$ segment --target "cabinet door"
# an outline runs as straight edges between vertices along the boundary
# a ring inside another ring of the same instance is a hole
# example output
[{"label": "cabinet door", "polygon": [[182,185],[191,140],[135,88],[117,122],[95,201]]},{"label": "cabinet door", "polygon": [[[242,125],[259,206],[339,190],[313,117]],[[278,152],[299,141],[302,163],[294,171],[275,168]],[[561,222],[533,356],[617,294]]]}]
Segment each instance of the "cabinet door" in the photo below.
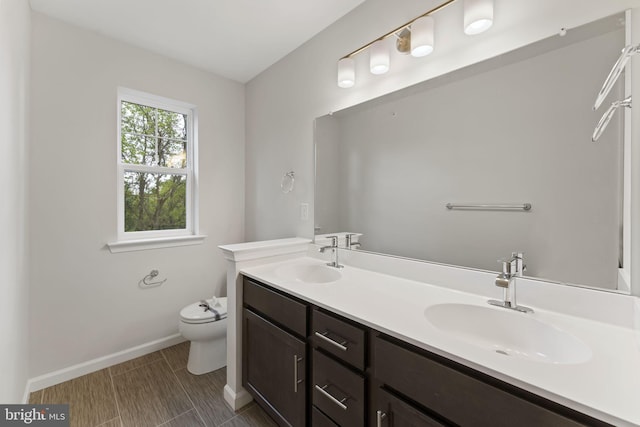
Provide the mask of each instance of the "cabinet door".
[{"label": "cabinet door", "polygon": [[340,427],[334,423],[331,419],[314,406],[311,411],[311,427]]},{"label": "cabinet door", "polygon": [[375,427],[444,427],[445,425],[412,406],[389,393],[385,389],[379,388],[376,393],[377,397],[375,407],[373,408],[376,420]]},{"label": "cabinet door", "polygon": [[280,425],[305,426],[306,391],[305,370],[306,362],[306,346],[304,342],[286,332],[249,310],[244,309],[243,313],[243,386],[249,390],[253,396],[276,420]]}]

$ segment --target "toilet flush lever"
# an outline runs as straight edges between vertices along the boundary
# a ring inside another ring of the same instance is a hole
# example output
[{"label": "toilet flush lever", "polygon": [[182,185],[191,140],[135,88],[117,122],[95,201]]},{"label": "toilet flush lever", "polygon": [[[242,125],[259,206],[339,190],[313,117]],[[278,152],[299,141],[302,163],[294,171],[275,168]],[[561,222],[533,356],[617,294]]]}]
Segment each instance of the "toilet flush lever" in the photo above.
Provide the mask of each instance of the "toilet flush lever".
[{"label": "toilet flush lever", "polygon": [[217,320],[215,321],[220,320],[221,317],[219,312],[212,308],[206,300],[201,300],[199,303],[199,307],[205,308],[204,309],[204,311],[211,311],[214,315],[214,319]]}]

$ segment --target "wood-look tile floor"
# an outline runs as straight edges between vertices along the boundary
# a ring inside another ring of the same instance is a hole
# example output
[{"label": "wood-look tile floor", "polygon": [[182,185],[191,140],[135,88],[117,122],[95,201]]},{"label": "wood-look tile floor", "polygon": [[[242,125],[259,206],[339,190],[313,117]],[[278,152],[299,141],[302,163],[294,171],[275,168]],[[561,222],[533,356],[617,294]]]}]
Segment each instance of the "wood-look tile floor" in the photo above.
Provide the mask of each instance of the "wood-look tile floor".
[{"label": "wood-look tile floor", "polygon": [[186,342],[32,393],[29,401],[33,404],[47,404],[70,403],[70,423],[72,427],[215,427],[276,427],[275,423],[257,404],[250,404],[236,413],[223,400],[223,388],[226,382],[226,368],[198,376],[189,373],[186,368],[190,343]]}]

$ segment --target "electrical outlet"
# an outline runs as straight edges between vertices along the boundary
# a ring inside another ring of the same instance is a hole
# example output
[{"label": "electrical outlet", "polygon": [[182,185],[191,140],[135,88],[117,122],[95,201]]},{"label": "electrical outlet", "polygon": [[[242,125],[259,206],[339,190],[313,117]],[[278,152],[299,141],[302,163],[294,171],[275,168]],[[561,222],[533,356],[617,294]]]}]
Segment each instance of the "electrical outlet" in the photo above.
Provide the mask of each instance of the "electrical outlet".
[{"label": "electrical outlet", "polygon": [[307,203],[301,203],[300,206],[300,218],[303,222],[304,221],[308,220],[309,216],[309,204]]}]

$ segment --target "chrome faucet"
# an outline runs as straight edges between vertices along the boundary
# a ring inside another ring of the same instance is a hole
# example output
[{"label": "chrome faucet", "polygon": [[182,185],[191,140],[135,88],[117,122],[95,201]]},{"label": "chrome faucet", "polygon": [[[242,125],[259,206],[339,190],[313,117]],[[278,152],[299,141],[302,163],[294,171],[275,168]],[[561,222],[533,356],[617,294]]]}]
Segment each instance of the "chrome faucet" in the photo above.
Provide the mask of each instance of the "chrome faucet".
[{"label": "chrome faucet", "polygon": [[345,248],[349,249],[358,248],[361,246],[360,242],[355,241],[354,243],[353,238],[353,237],[358,235],[354,233],[349,233],[345,235],[345,239],[346,243],[345,244]]},{"label": "chrome faucet", "polygon": [[502,264],[502,272],[496,278],[495,285],[502,288],[504,293],[502,301],[492,299],[488,301],[489,304],[518,311],[525,313],[532,313],[533,309],[523,306],[518,306],[516,300],[516,277],[522,277],[523,271],[527,269],[523,262],[523,253],[518,253],[514,252],[509,260],[500,261]]},{"label": "chrome faucet", "polygon": [[338,236],[327,236],[327,238],[331,239],[331,245],[319,248],[319,252],[324,253],[328,249],[332,249],[334,257],[333,261],[326,264],[328,266],[336,268],[343,268],[344,266],[339,264],[338,255]]}]

